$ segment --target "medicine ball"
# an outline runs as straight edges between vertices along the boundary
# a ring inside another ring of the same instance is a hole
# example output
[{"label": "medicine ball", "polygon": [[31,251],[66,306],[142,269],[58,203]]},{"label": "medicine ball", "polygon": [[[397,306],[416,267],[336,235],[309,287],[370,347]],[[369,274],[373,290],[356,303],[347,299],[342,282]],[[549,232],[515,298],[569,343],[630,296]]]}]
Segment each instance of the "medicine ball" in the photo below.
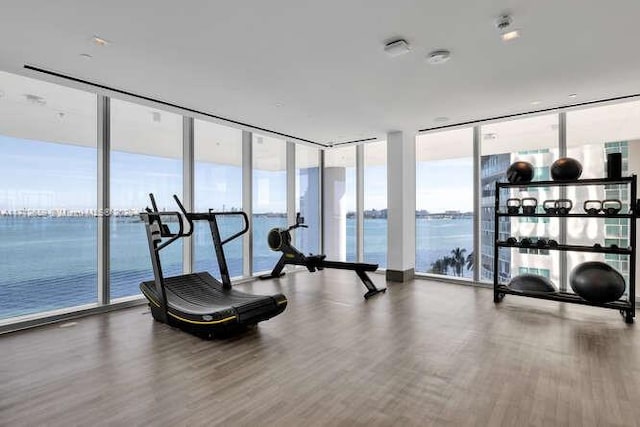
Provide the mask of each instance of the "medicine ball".
[{"label": "medicine ball", "polygon": [[575,159],[567,157],[556,159],[549,170],[553,180],[558,181],[566,181],[577,180],[581,176],[582,170],[582,165]]},{"label": "medicine ball", "polygon": [[558,292],[550,280],[543,276],[531,274],[523,274],[515,277],[511,280],[508,286],[514,290],[529,292],[550,293]]},{"label": "medicine ball", "polygon": [[518,161],[511,164],[507,170],[506,175],[508,182],[513,183],[528,183],[532,181],[534,174],[534,168],[532,164],[528,162],[522,161]]},{"label": "medicine ball", "polygon": [[570,286],[576,294],[588,301],[596,303],[604,303],[618,300],[624,294],[625,288],[625,281],[621,274],[609,265],[601,262],[593,261],[583,263],[574,268],[570,276]]}]

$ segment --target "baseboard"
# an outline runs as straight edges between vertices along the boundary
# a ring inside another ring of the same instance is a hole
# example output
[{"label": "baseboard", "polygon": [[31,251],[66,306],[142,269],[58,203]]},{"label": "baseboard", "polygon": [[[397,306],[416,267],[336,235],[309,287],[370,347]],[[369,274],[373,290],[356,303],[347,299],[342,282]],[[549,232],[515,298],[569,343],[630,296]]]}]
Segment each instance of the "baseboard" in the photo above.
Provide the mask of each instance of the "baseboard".
[{"label": "baseboard", "polygon": [[392,282],[406,282],[412,280],[415,276],[415,272],[414,268],[402,271],[396,270],[386,269],[386,280]]}]

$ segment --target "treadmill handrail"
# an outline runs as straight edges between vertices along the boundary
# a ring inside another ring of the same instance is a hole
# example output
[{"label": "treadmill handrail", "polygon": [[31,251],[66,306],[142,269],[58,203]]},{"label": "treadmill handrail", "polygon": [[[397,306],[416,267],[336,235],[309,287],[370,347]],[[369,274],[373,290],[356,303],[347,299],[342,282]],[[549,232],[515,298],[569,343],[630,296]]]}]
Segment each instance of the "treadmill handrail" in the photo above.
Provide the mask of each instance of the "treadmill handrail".
[{"label": "treadmill handrail", "polygon": [[223,245],[241,236],[246,233],[249,229],[249,220],[247,215],[244,211],[232,212],[214,212],[212,208],[209,211],[209,215],[218,216],[224,216],[241,215],[243,218],[244,225],[242,230],[236,233],[221,241],[222,246]]},{"label": "treadmill handrail", "polygon": [[167,216],[174,215],[178,217],[179,227],[178,233],[176,233],[172,236],[166,241],[158,245],[154,250],[159,251],[172,243],[178,239],[183,237],[188,236],[194,231],[192,226],[189,233],[184,233],[184,224],[182,220],[182,216],[179,212],[171,211],[167,212],[157,213],[152,213],[148,215],[155,216],[159,220],[160,215],[165,215]]}]

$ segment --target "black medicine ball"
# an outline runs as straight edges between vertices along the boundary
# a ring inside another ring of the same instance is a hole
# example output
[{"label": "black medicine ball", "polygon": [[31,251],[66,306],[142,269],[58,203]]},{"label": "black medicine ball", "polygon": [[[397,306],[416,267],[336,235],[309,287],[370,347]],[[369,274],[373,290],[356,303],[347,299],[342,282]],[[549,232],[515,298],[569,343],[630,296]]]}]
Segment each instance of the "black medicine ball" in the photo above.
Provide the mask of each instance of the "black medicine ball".
[{"label": "black medicine ball", "polygon": [[566,181],[577,180],[581,176],[582,170],[582,165],[575,159],[567,157],[556,159],[552,165],[550,169],[550,173],[554,181]]},{"label": "black medicine ball", "polygon": [[534,168],[532,164],[528,162],[522,161],[517,161],[510,165],[507,170],[506,175],[508,182],[513,183],[528,183],[532,181],[534,174]]}]

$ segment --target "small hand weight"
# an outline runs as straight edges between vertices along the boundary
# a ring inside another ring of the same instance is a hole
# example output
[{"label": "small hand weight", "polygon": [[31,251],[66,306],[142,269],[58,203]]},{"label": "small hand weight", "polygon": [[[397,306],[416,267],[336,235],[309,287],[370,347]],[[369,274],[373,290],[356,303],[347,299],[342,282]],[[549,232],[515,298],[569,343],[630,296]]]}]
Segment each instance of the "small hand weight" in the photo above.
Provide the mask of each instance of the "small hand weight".
[{"label": "small hand weight", "polygon": [[594,249],[601,249],[602,247],[603,246],[599,243],[595,243],[593,246]]},{"label": "small hand weight", "polygon": [[543,203],[543,210],[548,214],[557,214],[556,202],[558,201],[554,200],[545,200]]},{"label": "small hand weight", "polygon": [[602,208],[602,202],[598,200],[588,200],[583,203],[583,208],[586,213],[590,215],[595,215],[599,214]]},{"label": "small hand weight", "polygon": [[517,198],[511,198],[506,201],[507,208],[507,213],[512,215],[517,213],[518,215],[521,204],[521,200]]},{"label": "small hand weight", "polygon": [[555,205],[557,213],[561,215],[566,215],[570,212],[573,207],[573,203],[571,200],[567,199],[560,199],[556,201]]},{"label": "small hand weight", "polygon": [[523,214],[530,215],[535,214],[537,207],[538,203],[536,198],[530,197],[526,198],[521,199],[521,205],[523,213]]},{"label": "small hand weight", "polygon": [[614,199],[607,199],[602,201],[601,208],[603,212],[607,215],[613,215],[617,214],[621,211],[622,207],[622,203],[620,200]]},{"label": "small hand weight", "polygon": [[518,241],[517,240],[515,237],[509,237],[506,241],[507,244],[513,245],[517,244]]}]

